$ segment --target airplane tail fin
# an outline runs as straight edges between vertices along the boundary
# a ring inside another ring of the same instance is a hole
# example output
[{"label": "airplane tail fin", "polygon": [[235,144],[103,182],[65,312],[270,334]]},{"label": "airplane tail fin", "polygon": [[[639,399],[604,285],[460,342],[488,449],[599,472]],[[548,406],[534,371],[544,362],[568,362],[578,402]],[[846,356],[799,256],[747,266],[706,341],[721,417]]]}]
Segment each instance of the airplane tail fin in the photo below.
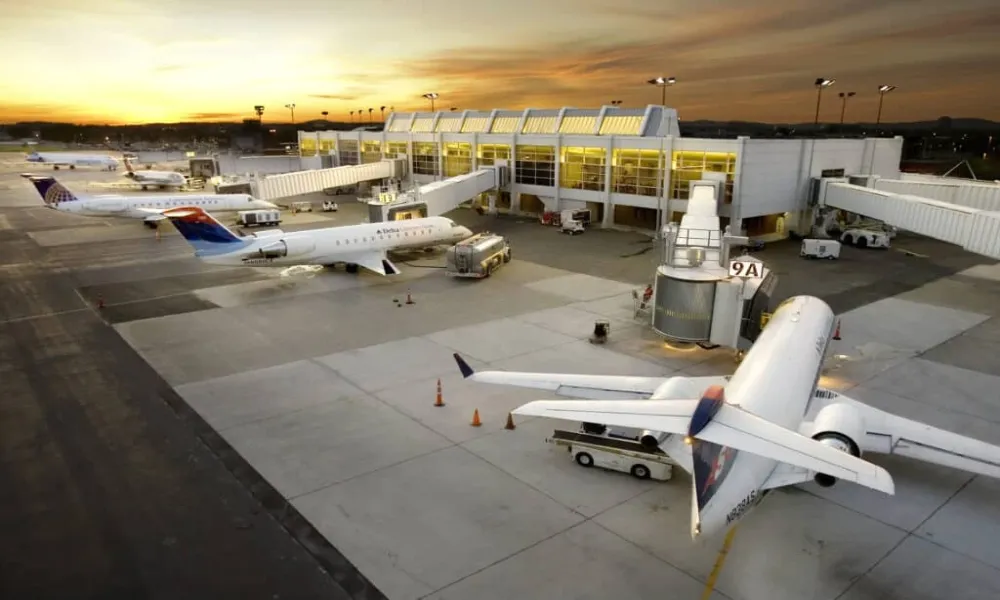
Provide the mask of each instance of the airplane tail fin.
[{"label": "airplane tail fin", "polygon": [[26,178],[32,183],[47,206],[56,206],[63,202],[79,201],[81,199],[53,177],[49,176],[38,176],[30,174],[22,174],[22,177]]},{"label": "airplane tail fin", "polygon": [[200,207],[192,206],[174,208],[167,210],[162,213],[195,249],[197,254],[212,254],[229,252],[250,244],[247,240],[241,238]]}]

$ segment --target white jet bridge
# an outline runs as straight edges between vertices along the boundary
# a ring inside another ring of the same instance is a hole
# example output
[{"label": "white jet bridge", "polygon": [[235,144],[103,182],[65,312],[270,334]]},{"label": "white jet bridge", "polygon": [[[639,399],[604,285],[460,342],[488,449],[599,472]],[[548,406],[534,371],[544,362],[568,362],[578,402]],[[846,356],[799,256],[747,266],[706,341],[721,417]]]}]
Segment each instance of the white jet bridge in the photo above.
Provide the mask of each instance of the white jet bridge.
[{"label": "white jet bridge", "polygon": [[839,209],[874,219],[898,228],[961,246],[964,250],[1000,260],[1000,185],[944,178],[937,181],[922,179],[874,179],[874,187],[852,184],[848,178],[825,178],[817,180],[813,202],[818,206]]},{"label": "white jet bridge", "polygon": [[328,189],[353,186],[366,181],[386,179],[400,179],[406,176],[406,159],[384,159],[379,162],[293,172],[269,175],[255,180],[253,186],[254,195],[260,199],[270,201],[288,197],[318,192]]},{"label": "white jet bridge", "polygon": [[[497,192],[503,187],[509,184],[509,173],[507,165],[496,165],[481,168],[469,173],[430,183],[410,191],[384,190],[369,202],[369,220],[373,222],[388,221],[409,218],[417,218],[442,215],[456,208],[465,202],[491,191]],[[495,210],[496,193],[489,197],[489,209],[492,214]]]}]

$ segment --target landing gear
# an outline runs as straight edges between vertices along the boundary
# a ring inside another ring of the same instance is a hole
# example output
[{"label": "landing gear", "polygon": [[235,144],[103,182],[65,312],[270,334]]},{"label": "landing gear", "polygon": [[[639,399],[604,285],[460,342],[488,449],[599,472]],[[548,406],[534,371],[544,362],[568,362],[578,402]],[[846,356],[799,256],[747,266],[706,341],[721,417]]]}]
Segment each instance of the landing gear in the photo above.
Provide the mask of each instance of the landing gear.
[{"label": "landing gear", "polygon": [[60,168],[58,165],[55,165],[54,164],[53,169],[57,171],[61,169]]},{"label": "landing gear", "polygon": [[358,273],[358,265],[353,263],[347,263],[346,266],[346,271],[349,273]]},{"label": "landing gear", "polygon": [[76,166],[74,165],[69,165],[69,167],[71,170],[75,170],[76,168]]},{"label": "landing gear", "polygon": [[158,222],[156,221],[143,221],[143,224],[147,227],[154,230],[158,229]]}]

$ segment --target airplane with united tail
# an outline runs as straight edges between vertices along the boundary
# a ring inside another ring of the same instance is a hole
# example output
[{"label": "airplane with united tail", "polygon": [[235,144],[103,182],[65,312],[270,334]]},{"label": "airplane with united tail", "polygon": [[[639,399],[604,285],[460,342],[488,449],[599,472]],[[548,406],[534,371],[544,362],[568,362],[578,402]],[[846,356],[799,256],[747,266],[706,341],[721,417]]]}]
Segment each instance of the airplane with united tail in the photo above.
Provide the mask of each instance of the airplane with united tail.
[{"label": "airplane with united tail", "polygon": [[716,535],[742,519],[773,489],[813,481],[826,488],[842,480],[894,495],[894,480],[885,469],[863,459],[866,454],[895,454],[1000,479],[1000,447],[888,413],[817,385],[834,330],[835,315],[827,304],[814,296],[796,296],[781,304],[731,377],[639,377],[493,371],[475,371],[457,354],[453,355],[464,377],[477,382],[547,390],[558,396],[581,400],[538,400],[514,409],[513,415],[535,416],[639,430],[642,445],[661,449],[692,476],[691,538]]}]

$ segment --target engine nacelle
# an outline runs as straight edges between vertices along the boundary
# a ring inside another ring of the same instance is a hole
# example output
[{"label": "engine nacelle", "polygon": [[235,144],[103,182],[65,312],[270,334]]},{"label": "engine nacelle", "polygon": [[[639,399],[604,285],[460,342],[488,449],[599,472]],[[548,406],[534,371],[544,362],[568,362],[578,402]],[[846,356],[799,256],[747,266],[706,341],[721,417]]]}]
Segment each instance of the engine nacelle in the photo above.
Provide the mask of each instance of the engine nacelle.
[{"label": "engine nacelle", "polygon": [[[691,380],[683,377],[674,377],[659,386],[649,398],[652,400],[687,399],[695,399],[700,397],[702,392]],[[671,434],[649,430],[643,430],[640,435],[639,440],[642,446],[650,450],[657,450]]]},{"label": "engine nacelle", "polygon": [[[843,403],[835,403],[825,407],[817,414],[814,424],[812,438],[828,446],[856,457],[861,457],[861,451],[858,441],[865,437],[865,428],[862,416],[854,407]],[[814,478],[815,482],[822,487],[832,487],[838,480],[833,476],[821,473],[817,473]]]},{"label": "engine nacelle", "polygon": [[294,238],[290,239],[284,239],[269,243],[258,249],[254,254],[262,258],[272,258],[295,257],[304,255],[310,252],[315,248],[315,244],[311,241],[300,240]]}]

